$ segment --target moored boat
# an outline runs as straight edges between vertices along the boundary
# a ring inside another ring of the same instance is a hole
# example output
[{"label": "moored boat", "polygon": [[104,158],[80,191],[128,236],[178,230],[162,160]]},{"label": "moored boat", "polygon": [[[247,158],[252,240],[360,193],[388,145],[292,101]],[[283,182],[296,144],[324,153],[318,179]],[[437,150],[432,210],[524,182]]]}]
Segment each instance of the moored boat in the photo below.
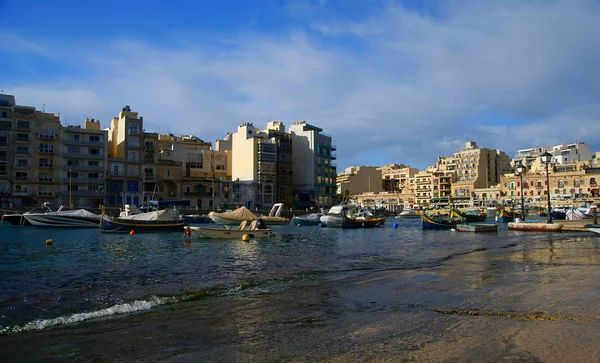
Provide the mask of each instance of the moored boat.
[{"label": "moored boat", "polygon": [[54,212],[40,213],[26,213],[22,216],[32,225],[38,227],[61,228],[98,228],[101,219],[100,215],[92,213],[84,209],[77,209],[75,210],[63,210]]},{"label": "moored boat", "polygon": [[321,224],[321,214],[315,213],[310,213],[312,214],[307,214],[293,217],[292,220],[291,224],[295,226],[317,226]]},{"label": "moored boat", "polygon": [[589,231],[595,233],[600,233],[600,224],[586,224],[584,227]]},{"label": "moored boat", "polygon": [[244,221],[251,222],[260,218],[264,220],[269,225],[285,225],[290,223],[290,218],[281,217],[281,213],[283,208],[283,203],[275,203],[273,206],[268,216],[259,216],[252,212],[250,210],[243,206],[233,211],[221,213],[213,211],[209,212],[209,217],[212,219],[214,223],[224,225],[239,225],[240,222]]},{"label": "moored boat", "polygon": [[246,234],[251,238],[257,238],[268,237],[273,234],[271,229],[267,228],[258,228],[258,220],[255,220],[246,228],[246,221],[241,222],[239,226],[235,229],[227,228],[217,228],[194,226],[189,226],[189,229],[198,237],[221,239],[240,239]]},{"label": "moored boat", "polygon": [[512,222],[514,218],[514,213],[508,206],[504,206],[500,208],[499,208],[496,215],[496,219],[498,223],[505,223]]},{"label": "moored boat", "polygon": [[530,231],[545,232],[561,232],[562,228],[563,228],[563,224],[557,223],[535,222],[526,222],[520,221],[522,222],[508,222],[508,230]]},{"label": "moored boat", "polygon": [[213,223],[213,220],[207,215],[181,215],[181,218],[191,224],[202,224]]},{"label": "moored boat", "polygon": [[475,223],[473,224],[458,224],[455,229],[456,231],[461,232],[497,232],[498,230],[498,224],[492,223]]},{"label": "moored boat", "polygon": [[181,228],[188,225],[187,221],[180,219],[175,219],[168,210],[158,210],[145,213],[138,213],[131,215],[125,215],[118,217],[112,217],[102,214],[101,227],[102,232],[129,232],[133,230],[135,232],[158,232],[181,231]]},{"label": "moored boat", "polygon": [[448,216],[450,215],[445,215],[433,216],[426,213],[422,213],[422,229],[450,229],[454,228],[459,224],[463,223],[463,218],[454,217]]},{"label": "moored boat", "polygon": [[367,228],[380,227],[385,224],[385,218],[381,217],[363,216],[356,217],[348,216],[344,216],[341,226],[343,228]]},{"label": "moored boat", "polygon": [[354,205],[346,204],[342,204],[338,205],[335,205],[330,208],[328,212],[321,216],[320,220],[323,225],[327,227],[342,227],[344,217],[347,215],[351,215],[358,212],[358,208]]}]

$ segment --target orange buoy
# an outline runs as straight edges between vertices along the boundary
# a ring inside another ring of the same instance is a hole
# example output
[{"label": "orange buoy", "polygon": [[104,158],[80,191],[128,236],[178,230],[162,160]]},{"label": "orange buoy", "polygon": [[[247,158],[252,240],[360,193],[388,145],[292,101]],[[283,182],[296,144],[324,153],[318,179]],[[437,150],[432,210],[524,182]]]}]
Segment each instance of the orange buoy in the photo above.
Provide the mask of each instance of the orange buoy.
[{"label": "orange buoy", "polygon": [[132,229],[129,233],[130,235],[134,235],[135,233],[136,232]]},{"label": "orange buoy", "polygon": [[185,231],[186,232],[184,232],[187,237],[190,237],[192,233],[191,228],[188,226]]},{"label": "orange buoy", "polygon": [[52,245],[52,239],[46,239],[46,242],[45,240],[46,245]]}]

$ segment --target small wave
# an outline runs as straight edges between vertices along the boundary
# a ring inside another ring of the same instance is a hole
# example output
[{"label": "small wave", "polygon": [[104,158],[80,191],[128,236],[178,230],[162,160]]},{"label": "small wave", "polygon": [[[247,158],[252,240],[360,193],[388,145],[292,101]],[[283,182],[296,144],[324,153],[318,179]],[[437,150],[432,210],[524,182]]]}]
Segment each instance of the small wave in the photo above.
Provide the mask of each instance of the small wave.
[{"label": "small wave", "polygon": [[4,327],[0,327],[0,335],[35,330],[41,330],[53,327],[72,324],[96,318],[100,318],[108,316],[131,313],[141,311],[148,310],[156,306],[177,302],[178,300],[174,297],[162,297],[152,296],[146,300],[136,300],[130,303],[119,304],[97,311],[82,313],[77,313],[65,316],[61,316],[53,319],[39,319],[29,322],[22,326]]}]

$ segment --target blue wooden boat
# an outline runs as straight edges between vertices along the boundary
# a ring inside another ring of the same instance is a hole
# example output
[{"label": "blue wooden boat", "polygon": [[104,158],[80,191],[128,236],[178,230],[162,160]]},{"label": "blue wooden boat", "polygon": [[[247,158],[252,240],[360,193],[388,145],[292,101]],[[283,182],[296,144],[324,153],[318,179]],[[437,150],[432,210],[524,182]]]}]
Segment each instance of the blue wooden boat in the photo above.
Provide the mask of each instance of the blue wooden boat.
[{"label": "blue wooden boat", "polygon": [[498,223],[505,223],[512,222],[514,218],[514,213],[509,207],[505,206],[498,210],[496,215],[496,219]]},{"label": "blue wooden boat", "polygon": [[463,222],[463,219],[459,217],[454,217],[447,215],[432,216],[424,213],[422,215],[422,225],[423,229],[453,229],[459,224]]}]

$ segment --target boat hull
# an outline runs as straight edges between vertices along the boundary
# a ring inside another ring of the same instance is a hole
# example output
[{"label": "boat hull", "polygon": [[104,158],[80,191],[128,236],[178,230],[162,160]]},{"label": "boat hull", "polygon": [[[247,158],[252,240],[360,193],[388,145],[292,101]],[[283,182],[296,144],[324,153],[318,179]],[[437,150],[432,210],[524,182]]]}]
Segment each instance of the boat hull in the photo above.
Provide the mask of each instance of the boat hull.
[{"label": "boat hull", "polygon": [[188,225],[188,222],[184,221],[175,221],[151,220],[147,221],[143,220],[123,220],[118,218],[102,216],[101,227],[102,232],[129,232],[133,230],[135,232],[168,232],[181,231],[182,228]]},{"label": "boat hull", "polygon": [[455,227],[456,231],[461,232],[497,232],[498,230],[498,225],[496,224],[486,224],[483,223],[479,224],[460,224]]},{"label": "boat hull", "polygon": [[297,216],[293,218],[292,219],[292,225],[297,226],[318,226],[321,224],[320,215],[316,214],[309,214],[305,215]]},{"label": "boat hull", "polygon": [[6,214],[2,216],[2,221],[6,221],[12,225],[19,226],[31,225],[24,216],[23,214]]},{"label": "boat hull", "polygon": [[380,227],[385,224],[385,218],[359,218],[345,217],[342,222],[341,227],[349,229],[362,228],[369,228]]},{"label": "boat hull", "polygon": [[584,227],[589,231],[595,233],[599,233],[600,235],[600,224],[586,224]]},{"label": "boat hull", "polygon": [[323,225],[329,228],[338,228],[342,227],[343,220],[343,216],[331,215],[325,215],[320,218],[322,225]]},{"label": "boat hull", "polygon": [[422,229],[439,229],[443,230],[452,229],[462,222],[460,219],[452,219],[444,220],[423,214],[422,217]]},{"label": "boat hull", "polygon": [[250,236],[250,238],[261,238],[268,237],[272,235],[272,231],[269,229],[255,229],[251,230],[243,229],[235,229],[215,228],[192,226],[188,227],[199,237],[206,237],[218,239],[240,239],[246,234]]},{"label": "boat hull", "polygon": [[42,213],[31,213],[33,214],[25,213],[23,216],[30,224],[37,227],[52,228],[98,228],[101,218],[102,217],[84,210],[73,210],[71,211],[66,211]]},{"label": "boat hull", "polygon": [[542,232],[561,232],[564,224],[554,223],[527,222],[511,222],[507,224],[509,230],[529,231]]}]

